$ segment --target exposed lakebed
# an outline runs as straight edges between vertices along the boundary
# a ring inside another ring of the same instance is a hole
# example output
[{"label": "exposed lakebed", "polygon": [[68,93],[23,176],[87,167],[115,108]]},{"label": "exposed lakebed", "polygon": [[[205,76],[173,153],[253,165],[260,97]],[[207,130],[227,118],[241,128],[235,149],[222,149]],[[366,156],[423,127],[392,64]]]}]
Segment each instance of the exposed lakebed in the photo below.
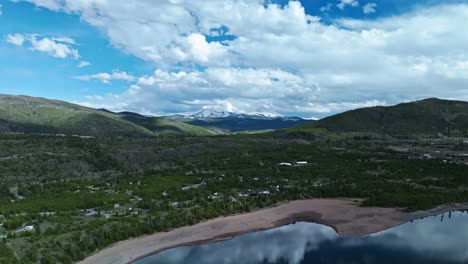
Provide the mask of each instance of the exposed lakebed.
[{"label": "exposed lakebed", "polygon": [[216,243],[205,245],[174,248],[140,260],[136,264],[180,264],[184,263],[211,264],[267,264],[287,264],[348,263],[468,263],[468,213],[456,211],[413,221],[385,231],[370,235],[357,237],[338,236],[332,228],[317,224],[301,222],[266,231],[258,232],[239,236],[233,239]]}]

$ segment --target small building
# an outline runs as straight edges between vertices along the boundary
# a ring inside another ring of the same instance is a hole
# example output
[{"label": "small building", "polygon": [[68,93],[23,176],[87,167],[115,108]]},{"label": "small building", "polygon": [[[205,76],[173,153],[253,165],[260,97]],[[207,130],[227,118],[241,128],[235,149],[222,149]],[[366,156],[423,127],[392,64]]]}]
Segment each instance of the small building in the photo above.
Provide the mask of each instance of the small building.
[{"label": "small building", "polygon": [[237,202],[237,199],[236,199],[232,196],[229,197],[231,203],[233,203]]},{"label": "small building", "polygon": [[27,226],[23,229],[26,231],[33,231],[34,230],[34,226],[30,225],[28,226]]},{"label": "small building", "polygon": [[94,211],[88,213],[86,213],[85,216],[88,217],[93,217],[98,215],[98,212]]},{"label": "small building", "polygon": [[431,159],[432,158],[431,154],[426,153],[426,154],[423,155],[423,158],[426,159]]}]

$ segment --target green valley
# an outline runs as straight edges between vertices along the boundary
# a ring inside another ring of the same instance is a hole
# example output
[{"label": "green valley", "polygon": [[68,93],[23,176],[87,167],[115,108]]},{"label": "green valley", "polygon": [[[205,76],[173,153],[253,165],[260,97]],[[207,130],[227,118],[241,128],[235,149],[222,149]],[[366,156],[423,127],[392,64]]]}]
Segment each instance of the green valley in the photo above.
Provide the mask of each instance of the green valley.
[{"label": "green valley", "polygon": [[[130,238],[189,225],[217,217],[240,213],[274,205],[281,202],[312,198],[327,198],[344,197],[361,201],[363,206],[400,207],[410,211],[430,208],[447,203],[467,202],[468,196],[468,139],[462,135],[466,128],[463,122],[463,113],[454,111],[463,103],[456,102],[450,115],[459,115],[451,121],[451,137],[443,134],[444,129],[422,131],[418,134],[393,136],[388,130],[367,129],[378,126],[371,113],[374,108],[358,110],[287,130],[231,135],[217,135],[202,128],[162,118],[144,116],[132,113],[114,113],[41,99],[3,97],[2,106],[2,125],[4,133],[0,135],[0,246],[1,263],[74,263],[113,243]],[[361,121],[348,132],[336,128],[341,126],[348,115],[370,121],[364,126]],[[433,105],[417,102],[419,112],[412,115],[405,112],[408,120],[428,112],[435,116]],[[375,108],[377,112],[385,112],[385,120],[391,122],[391,108]],[[388,129],[412,123],[386,123]],[[68,130],[71,135],[54,135]],[[398,130],[417,132],[408,127]],[[87,136],[94,128],[93,137]]]}]

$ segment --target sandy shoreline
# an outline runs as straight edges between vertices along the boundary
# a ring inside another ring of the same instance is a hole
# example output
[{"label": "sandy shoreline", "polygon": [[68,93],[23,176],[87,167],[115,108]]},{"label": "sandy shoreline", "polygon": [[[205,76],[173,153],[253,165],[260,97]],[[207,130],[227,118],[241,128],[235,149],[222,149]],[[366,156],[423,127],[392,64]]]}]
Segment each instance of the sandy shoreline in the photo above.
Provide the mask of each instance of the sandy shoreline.
[{"label": "sandy shoreline", "polygon": [[80,262],[82,264],[126,264],[168,249],[181,246],[203,244],[231,238],[235,236],[247,233],[275,228],[298,221],[304,221],[322,224],[332,227],[339,235],[354,236],[367,235],[388,229],[406,222],[420,218],[450,211],[468,209],[468,204],[457,204],[442,206],[426,211],[407,213],[397,208],[360,207],[358,203],[347,200],[321,199],[313,199],[289,202],[272,208],[263,209],[246,214],[217,218],[191,226],[179,228],[168,232],[163,232],[123,241],[102,250]]}]

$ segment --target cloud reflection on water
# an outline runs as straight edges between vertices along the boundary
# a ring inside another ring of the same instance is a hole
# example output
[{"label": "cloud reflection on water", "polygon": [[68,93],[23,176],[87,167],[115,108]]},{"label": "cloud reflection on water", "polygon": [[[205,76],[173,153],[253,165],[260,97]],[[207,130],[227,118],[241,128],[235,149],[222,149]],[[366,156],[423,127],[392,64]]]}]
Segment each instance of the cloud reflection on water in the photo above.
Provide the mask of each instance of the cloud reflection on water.
[{"label": "cloud reflection on water", "polygon": [[442,216],[431,217],[402,225],[395,228],[371,235],[362,237],[339,237],[331,228],[322,225],[307,223],[299,223],[271,230],[244,235],[231,240],[208,245],[178,248],[166,251],[138,262],[138,264],[180,264],[184,263],[211,264],[259,264],[272,263],[276,264],[343,263],[391,263],[395,261],[407,261],[413,263],[468,263],[468,215],[460,212],[454,212],[449,219],[449,213]]}]

